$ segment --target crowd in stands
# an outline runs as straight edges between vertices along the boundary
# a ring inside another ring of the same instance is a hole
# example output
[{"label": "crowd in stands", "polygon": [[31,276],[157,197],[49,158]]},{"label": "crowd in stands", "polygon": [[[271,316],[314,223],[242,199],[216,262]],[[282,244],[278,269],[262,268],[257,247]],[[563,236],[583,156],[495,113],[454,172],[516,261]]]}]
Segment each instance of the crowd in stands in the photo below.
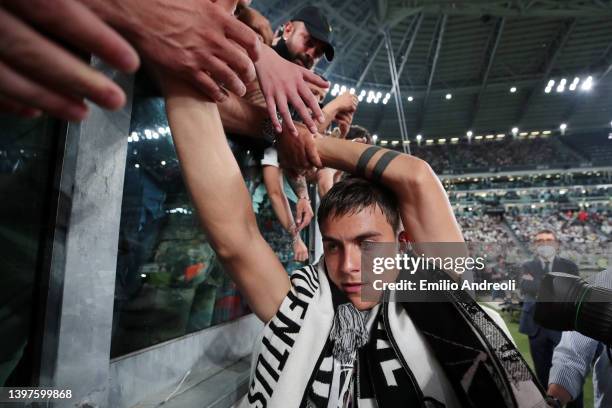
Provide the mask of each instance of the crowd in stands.
[{"label": "crowd in stands", "polygon": [[597,172],[587,171],[587,172],[547,174],[511,175],[496,175],[492,174],[486,177],[471,177],[449,178],[444,179],[444,183],[454,190],[477,190],[496,189],[519,188],[550,187],[579,186],[587,186],[612,184],[612,173],[608,171],[603,171]]},{"label": "crowd in stands", "polygon": [[457,144],[431,144],[411,145],[412,153],[428,161],[434,170],[440,174],[454,174],[495,171],[506,169],[525,167],[533,168],[539,165],[559,165],[563,167],[576,166],[585,160],[580,154],[563,145],[552,137],[532,139],[515,139],[507,135],[503,140],[479,141],[469,141],[464,140]]}]

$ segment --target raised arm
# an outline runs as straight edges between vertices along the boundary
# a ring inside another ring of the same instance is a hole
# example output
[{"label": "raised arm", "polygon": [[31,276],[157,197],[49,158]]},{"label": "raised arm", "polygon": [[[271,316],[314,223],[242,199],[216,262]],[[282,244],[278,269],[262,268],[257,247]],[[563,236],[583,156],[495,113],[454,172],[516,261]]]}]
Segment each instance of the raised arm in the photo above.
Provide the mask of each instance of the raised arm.
[{"label": "raised arm", "polygon": [[166,79],[163,86],[166,97],[166,108],[176,148],[184,178],[199,216],[200,222],[221,262],[256,315],[265,322],[269,321],[275,314],[290,288],[288,275],[276,255],[262,237],[257,226],[249,194],[239,168],[227,143],[216,105],[203,100],[200,94],[187,85]]},{"label": "raised arm", "polygon": [[[393,191],[397,197],[400,204],[400,213],[405,230],[409,234],[411,241],[424,243],[437,242],[464,242],[445,190],[434,172],[426,162],[413,156],[399,153],[388,165],[382,173],[380,182]],[[365,167],[365,177],[372,180],[375,166],[380,163],[382,157],[390,150],[338,139],[323,137],[315,140],[318,152],[325,167],[329,167],[353,173],[357,171],[357,164],[366,151],[375,152]]]}]

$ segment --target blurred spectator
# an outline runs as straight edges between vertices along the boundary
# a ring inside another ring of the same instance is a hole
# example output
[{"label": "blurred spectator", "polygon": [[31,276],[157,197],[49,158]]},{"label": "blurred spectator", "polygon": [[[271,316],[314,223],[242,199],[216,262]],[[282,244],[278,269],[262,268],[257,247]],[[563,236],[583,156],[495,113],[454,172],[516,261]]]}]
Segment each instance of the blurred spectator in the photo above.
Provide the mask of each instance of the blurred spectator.
[{"label": "blurred spectator", "polygon": [[[537,324],[534,319],[535,301],[543,276],[551,272],[560,272],[578,275],[578,268],[572,261],[556,256],[560,245],[553,228],[542,228],[535,234],[534,241],[536,257],[523,265],[523,271],[521,285],[521,290],[524,296],[523,308],[521,314],[519,330],[522,334],[528,335],[531,354],[538,379],[543,386],[547,385],[552,361],[553,350],[561,339],[561,332],[544,328]],[[581,406],[581,396],[574,406]]]}]

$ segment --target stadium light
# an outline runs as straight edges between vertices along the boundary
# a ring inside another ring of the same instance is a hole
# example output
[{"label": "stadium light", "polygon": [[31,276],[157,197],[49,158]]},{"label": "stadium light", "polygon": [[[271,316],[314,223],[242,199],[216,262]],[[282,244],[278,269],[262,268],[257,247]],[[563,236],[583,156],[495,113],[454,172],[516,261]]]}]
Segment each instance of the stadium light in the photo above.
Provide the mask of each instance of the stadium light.
[{"label": "stadium light", "polygon": [[347,87],[343,85],[340,88],[340,94],[344,94],[347,90]]},{"label": "stadium light", "polygon": [[415,99],[411,96],[408,96],[407,100],[410,102],[411,102]]},{"label": "stadium light", "polygon": [[447,99],[445,100],[449,100],[452,99],[452,95],[451,93],[447,93],[445,97]]},{"label": "stadium light", "polygon": [[592,88],[593,84],[593,80],[592,76],[589,76],[583,83],[581,86],[581,90],[586,91],[590,91]]},{"label": "stadium light", "polygon": [[565,132],[567,128],[567,124],[563,123],[560,126],[561,134],[564,135],[565,135]]},{"label": "stadium light", "polygon": [[473,133],[470,129],[466,134],[468,138],[471,138],[473,135]]},{"label": "stadium light", "polygon": [[563,93],[565,90],[565,86],[567,82],[567,81],[564,77],[560,82],[556,90],[559,93]]},{"label": "stadium light", "polygon": [[517,90],[517,88],[515,87],[511,87],[510,90],[511,93],[515,93]]},{"label": "stadium light", "polygon": [[519,129],[517,127],[513,127],[512,129],[512,133],[515,137],[519,132]]},{"label": "stadium light", "polygon": [[373,142],[374,142],[375,144],[378,139],[378,135],[376,134],[375,133],[372,137]]},{"label": "stadium light", "polygon": [[419,133],[416,137],[417,141],[423,140],[422,139],[422,135],[420,134]]},{"label": "stadium light", "polygon": [[356,91],[355,88],[350,88],[349,93],[352,95],[354,95]]},{"label": "stadium light", "polygon": [[573,81],[570,85],[569,90],[571,91],[575,91],[580,81],[580,79],[579,77],[575,77]]},{"label": "stadium light", "polygon": [[365,90],[361,90],[360,94],[359,95],[359,96],[364,97],[365,97],[367,92]]}]

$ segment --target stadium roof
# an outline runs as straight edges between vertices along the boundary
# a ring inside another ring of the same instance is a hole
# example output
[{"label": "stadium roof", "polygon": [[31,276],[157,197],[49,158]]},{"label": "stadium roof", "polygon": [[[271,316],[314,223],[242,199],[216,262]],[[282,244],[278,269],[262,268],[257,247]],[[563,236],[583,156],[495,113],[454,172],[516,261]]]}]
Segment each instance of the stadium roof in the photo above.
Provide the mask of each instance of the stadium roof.
[{"label": "stadium roof", "polygon": [[[355,89],[357,94],[366,91],[355,121],[388,140],[401,140],[400,114],[404,117],[405,135],[412,140],[418,134],[428,137],[464,136],[469,129],[475,134],[508,133],[515,127],[524,130],[558,129],[561,123],[567,123],[568,130],[609,128],[612,115],[612,1],[604,0],[581,1],[519,0],[506,1],[488,0],[447,1],[437,0],[337,0],[307,2],[295,0],[254,0],[253,5],[267,16],[275,29],[305,4],[315,4],[325,9],[335,32],[336,59],[332,63],[320,62],[317,71],[325,75],[332,83]],[[393,77],[399,78],[402,111],[396,107]],[[367,103],[369,91],[380,92],[377,103]],[[550,80],[555,80],[548,93],[544,92]],[[562,93],[557,91],[563,79]],[[386,51],[391,44],[392,56]]]}]

